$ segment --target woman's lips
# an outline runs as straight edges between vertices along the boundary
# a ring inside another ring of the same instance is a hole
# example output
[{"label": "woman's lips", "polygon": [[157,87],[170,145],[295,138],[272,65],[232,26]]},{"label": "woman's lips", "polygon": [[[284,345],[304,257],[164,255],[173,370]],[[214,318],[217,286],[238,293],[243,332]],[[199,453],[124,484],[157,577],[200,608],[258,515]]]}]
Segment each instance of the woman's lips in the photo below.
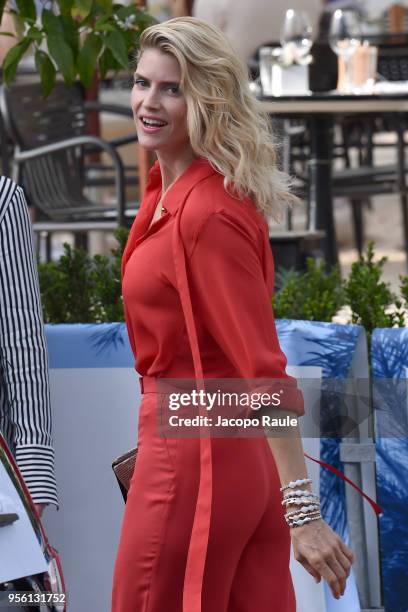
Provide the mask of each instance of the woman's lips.
[{"label": "woman's lips", "polygon": [[139,121],[143,131],[150,134],[159,132],[161,130],[165,127],[168,125],[166,124],[161,126],[155,125],[146,125],[141,118]]}]

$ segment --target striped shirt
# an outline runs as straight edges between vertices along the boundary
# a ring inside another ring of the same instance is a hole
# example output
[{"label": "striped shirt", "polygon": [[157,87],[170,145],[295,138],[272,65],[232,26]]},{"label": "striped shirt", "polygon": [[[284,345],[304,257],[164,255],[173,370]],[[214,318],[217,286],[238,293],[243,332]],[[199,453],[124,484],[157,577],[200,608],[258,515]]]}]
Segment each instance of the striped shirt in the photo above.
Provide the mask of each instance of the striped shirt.
[{"label": "striped shirt", "polygon": [[51,414],[48,369],[48,357],[44,333],[38,276],[34,255],[32,229],[23,190],[6,177],[0,177],[0,428],[14,456],[35,503],[52,503],[59,507],[54,468],[54,452],[51,428]]}]

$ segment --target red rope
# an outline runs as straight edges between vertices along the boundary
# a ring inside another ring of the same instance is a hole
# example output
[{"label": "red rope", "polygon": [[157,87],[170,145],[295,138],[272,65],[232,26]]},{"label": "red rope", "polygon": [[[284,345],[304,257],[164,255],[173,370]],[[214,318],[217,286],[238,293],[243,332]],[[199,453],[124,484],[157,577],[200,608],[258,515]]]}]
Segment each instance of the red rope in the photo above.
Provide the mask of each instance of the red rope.
[{"label": "red rope", "polygon": [[339,470],[330,464],[312,457],[306,453],[303,453],[306,457],[318,463],[322,466],[331,471],[348,483],[356,489],[370,504],[377,515],[383,514],[383,509],[372,499],[359,487]]}]

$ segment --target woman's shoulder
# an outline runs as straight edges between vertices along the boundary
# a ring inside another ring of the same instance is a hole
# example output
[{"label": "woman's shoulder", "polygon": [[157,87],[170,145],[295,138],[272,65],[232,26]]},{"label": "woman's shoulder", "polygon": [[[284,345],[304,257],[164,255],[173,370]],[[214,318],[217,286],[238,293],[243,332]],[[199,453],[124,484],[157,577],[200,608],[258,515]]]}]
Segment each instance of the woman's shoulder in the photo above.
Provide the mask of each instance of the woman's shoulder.
[{"label": "woman's shoulder", "polygon": [[224,178],[219,172],[214,172],[196,185],[191,191],[183,211],[181,222],[181,229],[188,242],[195,243],[199,236],[200,232],[207,222],[211,220],[212,225],[218,224],[225,227],[234,227],[242,233],[246,234],[256,242],[264,235],[267,225],[265,218],[258,210],[252,197],[240,198],[224,187]]}]

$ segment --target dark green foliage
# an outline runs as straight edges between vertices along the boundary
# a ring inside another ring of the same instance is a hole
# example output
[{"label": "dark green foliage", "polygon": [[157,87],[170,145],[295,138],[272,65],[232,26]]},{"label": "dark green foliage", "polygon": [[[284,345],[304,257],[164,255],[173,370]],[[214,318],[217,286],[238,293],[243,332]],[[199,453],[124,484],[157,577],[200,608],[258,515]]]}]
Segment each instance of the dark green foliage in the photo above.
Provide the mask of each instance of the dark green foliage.
[{"label": "dark green foliage", "polygon": [[32,42],[27,38],[22,40],[17,44],[9,50],[3,62],[2,67],[4,79],[7,83],[11,82],[11,81],[15,76],[18,65],[20,61],[30,46]]},{"label": "dark green foliage", "polygon": [[39,276],[44,319],[48,323],[72,323],[76,322],[89,323],[114,322],[124,320],[121,292],[121,260],[128,233],[127,229],[121,228],[115,234],[119,246],[111,251],[111,256],[96,255],[91,259],[83,249],[74,249],[65,242],[64,252],[59,261],[39,264]]},{"label": "dark green foliage", "polygon": [[[381,327],[404,327],[404,316],[401,300],[390,289],[389,284],[381,280],[386,257],[374,262],[374,242],[369,242],[366,253],[361,256],[358,261],[353,263],[349,276],[345,284],[346,303],[350,306],[352,313],[352,323],[359,324],[365,327],[369,339],[374,328]],[[391,312],[387,312],[393,303],[396,308]]]},{"label": "dark green foliage", "polygon": [[404,310],[408,310],[408,276],[400,277],[400,297],[391,291],[389,284],[382,280],[383,268],[388,258],[384,257],[375,262],[374,243],[370,241],[365,252],[352,266],[348,279],[342,280],[338,267],[333,267],[329,273],[325,272],[324,261],[319,264],[311,258],[307,258],[307,272],[281,271],[276,275],[278,288],[273,298],[274,317],[279,318],[323,321],[331,321],[333,317],[342,306],[348,306],[351,310],[351,323],[364,326],[370,343],[372,330],[377,327],[402,327],[406,324]]},{"label": "dark green foliage", "polygon": [[[155,23],[154,19],[134,3],[125,7],[111,0],[54,0],[51,11],[48,7],[42,11],[41,21],[37,23],[37,13],[34,0],[17,0],[17,9],[8,9],[14,18],[17,34],[16,45],[7,53],[3,65],[3,73],[6,84],[10,84],[14,77],[20,61],[29,48],[35,48],[36,66],[40,76],[43,92],[45,97],[51,92],[55,84],[55,71],[60,71],[66,83],[72,84],[78,77],[86,89],[91,86],[95,72],[99,69],[102,79],[110,69],[114,72],[129,67],[129,57],[138,46],[140,35],[145,28]],[[5,9],[4,1],[0,0],[0,16]]]},{"label": "dark green foliage", "polygon": [[[369,341],[374,327],[404,327],[404,308],[408,310],[408,276],[400,277],[401,299],[390,290],[389,285],[381,280],[386,257],[374,262],[374,245],[370,241],[366,253],[354,264],[347,279],[342,281],[339,269],[336,265],[327,274],[323,260],[319,263],[308,257],[306,272],[281,270],[276,274],[278,288],[272,302],[275,317],[281,319],[294,319],[330,322],[342,306],[348,305],[351,309],[351,322],[365,327]],[[118,245],[109,256],[99,255],[90,258],[85,251],[71,248],[68,244],[64,245],[65,251],[59,261],[39,265],[39,276],[45,321],[54,323],[87,322],[91,323],[124,321],[121,291],[121,261],[129,230],[121,227],[115,234]],[[395,307],[393,312],[387,312],[392,303]]]},{"label": "dark green foliage", "polygon": [[400,276],[400,291],[402,298],[404,302],[405,309],[408,309],[408,276]]},{"label": "dark green foliage", "polygon": [[35,53],[35,62],[36,68],[40,76],[42,87],[43,96],[46,98],[51,92],[55,85],[56,77],[56,70],[53,63],[50,59],[47,54],[42,51],[37,49]]},{"label": "dark green foliage", "polygon": [[0,0],[0,22],[1,22],[3,14],[7,0]]},{"label": "dark green foliage", "polygon": [[45,264],[39,264],[38,269],[42,304],[45,323],[59,323],[66,322],[66,278],[63,272],[59,269],[59,265],[54,263],[49,263]]},{"label": "dark green foliage", "polygon": [[344,303],[345,299],[342,280],[338,266],[332,268],[330,272],[326,273],[323,260],[318,264],[311,256],[307,261],[307,270],[301,273],[293,270],[277,272],[277,281],[280,288],[273,297],[273,309],[276,318],[322,321],[330,321]]}]

